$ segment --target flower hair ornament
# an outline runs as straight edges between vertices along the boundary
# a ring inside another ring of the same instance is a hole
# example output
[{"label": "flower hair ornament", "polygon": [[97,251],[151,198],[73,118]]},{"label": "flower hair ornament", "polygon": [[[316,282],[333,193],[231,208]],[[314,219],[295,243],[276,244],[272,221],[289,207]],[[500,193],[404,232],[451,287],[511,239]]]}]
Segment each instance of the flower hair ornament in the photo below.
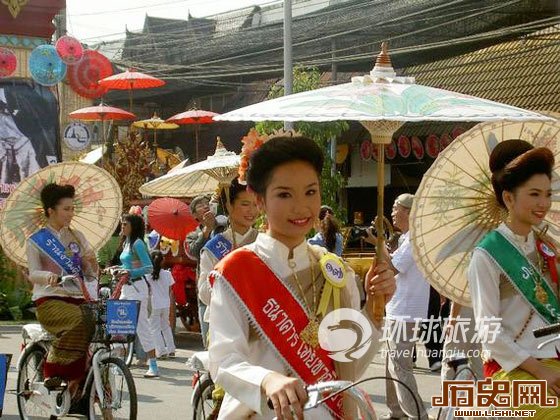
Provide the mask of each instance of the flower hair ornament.
[{"label": "flower hair ornament", "polygon": [[239,184],[246,185],[246,173],[249,167],[250,159],[254,152],[260,148],[265,142],[277,137],[294,137],[301,136],[302,134],[293,130],[287,131],[280,129],[275,131],[269,135],[259,134],[255,128],[251,128],[246,136],[241,139],[242,147],[240,157],[240,163],[238,172],[239,176],[238,180]]}]

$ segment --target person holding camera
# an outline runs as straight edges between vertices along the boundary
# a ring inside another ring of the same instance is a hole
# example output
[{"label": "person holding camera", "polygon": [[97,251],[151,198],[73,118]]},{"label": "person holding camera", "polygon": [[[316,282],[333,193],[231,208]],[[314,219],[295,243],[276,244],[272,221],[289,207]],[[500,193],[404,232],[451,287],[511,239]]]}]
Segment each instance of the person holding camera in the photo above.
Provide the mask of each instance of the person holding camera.
[{"label": "person holding camera", "polygon": [[[394,227],[402,232],[397,249],[392,254],[387,253],[386,257],[390,264],[392,270],[396,272],[396,292],[386,306],[386,322],[385,326],[387,338],[386,376],[400,380],[410,388],[421,408],[420,419],[428,419],[420,397],[413,371],[413,353],[417,338],[417,332],[428,313],[428,304],[430,293],[430,286],[420,271],[413,259],[409,228],[410,211],[415,196],[407,193],[398,196],[395,201],[391,215]],[[396,419],[406,417],[416,418],[416,405],[410,397],[410,392],[402,385],[391,380],[386,380],[387,405],[390,411],[388,415],[380,418]]]},{"label": "person holding camera", "polygon": [[[209,240],[215,235],[224,231],[226,227],[217,222],[216,211],[210,208],[210,200],[206,195],[201,195],[194,198],[189,205],[191,213],[200,224],[197,229],[187,235],[186,240],[188,248],[188,253],[191,258],[197,261],[196,279],[199,279],[200,267],[200,255],[202,250]],[[206,339],[208,334],[208,323],[203,320],[207,306],[198,298],[198,312],[203,344],[206,349],[207,345]]]},{"label": "person holding camera", "polygon": [[313,237],[308,240],[308,243],[314,245],[318,245],[325,248],[330,252],[334,253],[339,256],[341,256],[343,252],[343,243],[344,241],[337,222],[334,217],[334,212],[330,206],[324,205],[320,208],[318,221],[317,232]]}]

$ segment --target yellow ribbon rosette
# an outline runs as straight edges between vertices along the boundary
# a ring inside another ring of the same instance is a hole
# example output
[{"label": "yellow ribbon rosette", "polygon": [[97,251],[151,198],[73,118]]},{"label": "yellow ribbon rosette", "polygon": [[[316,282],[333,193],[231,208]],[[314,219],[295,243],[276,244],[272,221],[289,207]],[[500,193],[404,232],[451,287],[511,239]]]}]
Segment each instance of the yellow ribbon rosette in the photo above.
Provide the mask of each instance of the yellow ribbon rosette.
[{"label": "yellow ribbon rosette", "polygon": [[341,258],[331,253],[327,253],[320,259],[319,264],[322,272],[326,280],[317,311],[317,315],[326,316],[328,306],[332,295],[334,311],[340,308],[340,290],[345,287],[347,280],[346,270],[343,262]]}]

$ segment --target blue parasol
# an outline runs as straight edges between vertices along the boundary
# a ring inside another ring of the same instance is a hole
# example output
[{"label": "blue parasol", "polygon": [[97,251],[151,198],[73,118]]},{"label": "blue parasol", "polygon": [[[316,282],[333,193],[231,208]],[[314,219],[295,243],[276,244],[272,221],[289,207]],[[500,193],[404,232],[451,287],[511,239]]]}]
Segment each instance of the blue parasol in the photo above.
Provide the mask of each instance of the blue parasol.
[{"label": "blue parasol", "polygon": [[49,86],[55,85],[63,80],[66,74],[67,68],[66,64],[61,59],[57,53],[55,47],[51,45],[41,45],[33,50],[29,58],[29,70],[33,79],[38,83],[42,85]]}]

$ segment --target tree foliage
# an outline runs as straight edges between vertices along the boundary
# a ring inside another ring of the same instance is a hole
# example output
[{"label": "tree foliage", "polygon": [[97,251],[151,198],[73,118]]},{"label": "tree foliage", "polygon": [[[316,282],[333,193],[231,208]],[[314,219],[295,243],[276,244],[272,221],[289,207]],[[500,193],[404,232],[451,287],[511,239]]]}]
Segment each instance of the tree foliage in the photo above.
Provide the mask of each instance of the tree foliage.
[{"label": "tree foliage", "polygon": [[[334,122],[298,122],[294,123],[294,129],[304,135],[315,140],[324,152],[325,162],[321,179],[321,183],[322,203],[331,206],[334,210],[339,220],[346,220],[346,209],[339,205],[339,192],[345,185],[346,181],[340,172],[336,169],[334,176],[331,172],[332,162],[330,155],[330,142],[332,138],[337,138],[345,131],[349,129],[349,124],[345,121],[338,121]],[[317,89],[321,87],[321,74],[317,68],[309,68],[297,67],[294,69],[293,88],[293,93],[297,93]],[[256,130],[262,134],[270,134],[275,131],[283,128],[283,122],[269,121],[256,123]],[[274,84],[268,95],[268,99],[280,97],[284,95],[284,89],[283,85]]]},{"label": "tree foliage", "polygon": [[148,143],[141,141],[139,134],[130,131],[125,138],[119,141],[114,148],[112,159],[105,159],[104,163],[104,167],[117,181],[121,189],[123,196],[124,208],[129,209],[132,200],[142,198],[139,190],[140,186],[146,181],[146,177],[150,174],[150,161],[153,157]]},{"label": "tree foliage", "polygon": [[7,258],[0,248],[0,320],[20,320],[31,315],[26,310],[32,307],[31,293],[30,289],[14,265]]}]

